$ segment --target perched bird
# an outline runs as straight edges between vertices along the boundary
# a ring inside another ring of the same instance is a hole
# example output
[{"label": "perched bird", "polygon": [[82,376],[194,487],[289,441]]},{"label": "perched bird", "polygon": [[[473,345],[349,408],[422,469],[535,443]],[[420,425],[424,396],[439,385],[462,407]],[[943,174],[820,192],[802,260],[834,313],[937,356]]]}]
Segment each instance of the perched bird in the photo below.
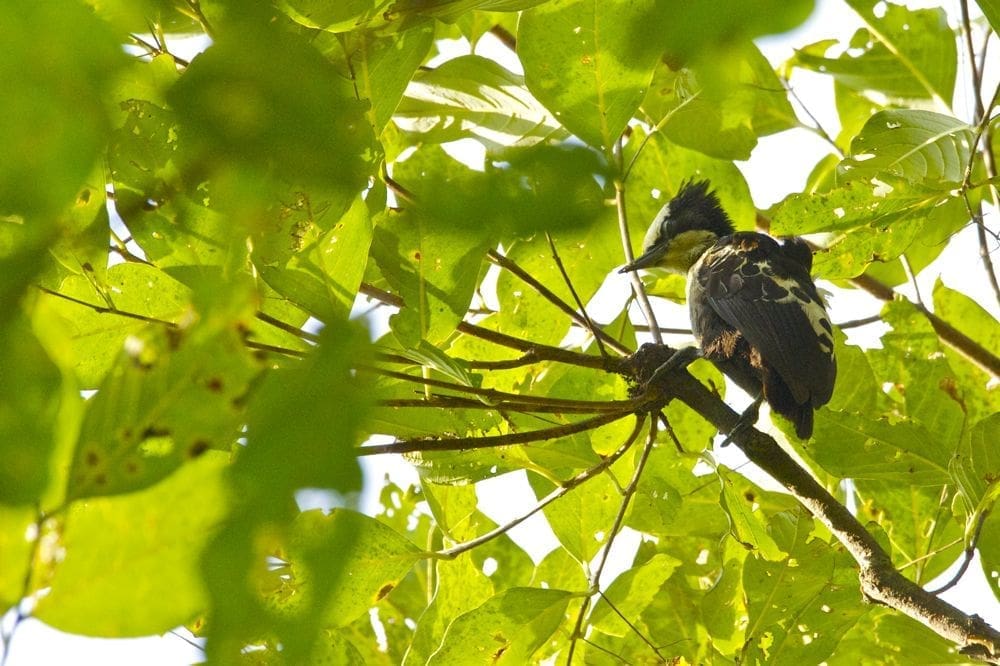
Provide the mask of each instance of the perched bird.
[{"label": "perched bird", "polygon": [[780,242],[765,234],[753,232],[736,232],[708,181],[683,183],[677,195],[660,210],[645,236],[642,255],[618,272],[657,267],[688,275],[687,295],[693,332],[702,354],[756,400],[749,413],[756,421],[756,407],[765,399],[773,411],[792,421],[799,439],[807,439],[812,435],[814,410],[827,403],[832,395],[836,374],[832,328],[822,300],[811,278],[812,253],[803,240],[793,237]]}]

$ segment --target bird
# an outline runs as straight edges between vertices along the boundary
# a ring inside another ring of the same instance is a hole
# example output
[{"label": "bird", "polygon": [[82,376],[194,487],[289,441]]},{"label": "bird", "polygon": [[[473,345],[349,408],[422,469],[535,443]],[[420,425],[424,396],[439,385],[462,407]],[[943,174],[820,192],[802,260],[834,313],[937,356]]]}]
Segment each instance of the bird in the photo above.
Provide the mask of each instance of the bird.
[{"label": "bird", "polygon": [[831,400],[837,373],[832,326],[823,301],[811,277],[812,252],[804,240],[794,237],[779,240],[759,232],[737,232],[708,181],[684,181],[677,193],[656,215],[645,236],[642,255],[620,269],[619,273],[656,268],[687,275],[687,298],[693,333],[701,354],[755,399],[741,420],[741,425],[754,425],[760,403],[765,399],[772,411],[791,421],[798,439],[809,440],[814,430],[814,411]]}]

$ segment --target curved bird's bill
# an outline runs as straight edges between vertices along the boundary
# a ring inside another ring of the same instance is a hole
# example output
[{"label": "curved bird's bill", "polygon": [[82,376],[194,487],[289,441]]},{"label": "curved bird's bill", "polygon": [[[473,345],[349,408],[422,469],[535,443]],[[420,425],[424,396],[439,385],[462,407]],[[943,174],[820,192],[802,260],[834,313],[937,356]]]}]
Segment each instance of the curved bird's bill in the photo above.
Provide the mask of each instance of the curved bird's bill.
[{"label": "curved bird's bill", "polygon": [[621,268],[618,273],[625,273],[654,266],[660,263],[661,259],[666,256],[669,247],[669,243],[665,242],[656,244],[650,247],[640,256],[630,263]]}]

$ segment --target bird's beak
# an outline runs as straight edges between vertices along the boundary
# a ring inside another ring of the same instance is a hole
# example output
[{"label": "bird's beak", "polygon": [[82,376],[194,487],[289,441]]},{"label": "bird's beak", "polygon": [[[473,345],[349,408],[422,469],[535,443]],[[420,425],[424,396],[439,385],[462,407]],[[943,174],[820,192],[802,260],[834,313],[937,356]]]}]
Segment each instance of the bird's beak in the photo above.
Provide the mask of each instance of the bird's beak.
[{"label": "bird's beak", "polygon": [[656,265],[663,256],[665,256],[669,247],[669,243],[659,243],[652,246],[632,262],[621,268],[617,273],[624,273],[650,267]]}]

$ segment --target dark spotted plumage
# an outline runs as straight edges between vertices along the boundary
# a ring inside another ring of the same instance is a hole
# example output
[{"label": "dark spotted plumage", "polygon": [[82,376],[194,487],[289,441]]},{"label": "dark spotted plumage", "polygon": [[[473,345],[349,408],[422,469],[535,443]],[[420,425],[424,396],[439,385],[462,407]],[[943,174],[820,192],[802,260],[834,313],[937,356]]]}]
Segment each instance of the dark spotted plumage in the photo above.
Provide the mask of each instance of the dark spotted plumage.
[{"label": "dark spotted plumage", "polygon": [[807,244],[795,237],[780,243],[768,235],[752,232],[735,233],[717,198],[703,182],[683,185],[679,194],[660,212],[647,235],[643,255],[621,271],[657,266],[688,274],[688,300],[694,335],[704,355],[752,396],[762,396],[775,412],[791,420],[799,437],[805,439],[812,435],[814,410],[830,401],[836,376],[832,328],[821,298],[810,276],[812,256]]}]

